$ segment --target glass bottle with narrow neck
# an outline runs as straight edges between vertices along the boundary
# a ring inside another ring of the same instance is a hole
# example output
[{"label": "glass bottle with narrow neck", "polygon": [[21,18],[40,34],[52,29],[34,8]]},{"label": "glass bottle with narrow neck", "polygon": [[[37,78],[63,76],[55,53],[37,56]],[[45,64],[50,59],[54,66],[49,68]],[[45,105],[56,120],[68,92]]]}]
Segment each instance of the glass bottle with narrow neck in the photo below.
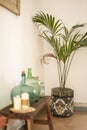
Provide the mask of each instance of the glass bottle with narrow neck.
[{"label": "glass bottle with narrow neck", "polygon": [[36,92],[34,88],[31,87],[33,86],[30,86],[26,85],[26,75],[24,71],[23,71],[21,75],[21,84],[20,84],[12,89],[11,92],[10,97],[11,95],[12,104],[13,102],[13,98],[18,95],[21,97],[22,94],[24,93],[28,93],[29,95],[30,101],[30,105],[31,105],[35,102],[36,98]]},{"label": "glass bottle with narrow neck", "polygon": [[26,81],[26,75],[24,71],[23,71],[21,75],[22,77],[22,85],[25,85]]},{"label": "glass bottle with narrow neck", "polygon": [[33,87],[36,91],[36,101],[38,101],[40,97],[40,80],[36,77],[32,76],[32,69],[30,68],[28,68],[27,76],[26,80],[26,84]]},{"label": "glass bottle with narrow neck", "polygon": [[28,76],[28,78],[32,78],[32,69],[30,68],[28,68],[27,78]]}]

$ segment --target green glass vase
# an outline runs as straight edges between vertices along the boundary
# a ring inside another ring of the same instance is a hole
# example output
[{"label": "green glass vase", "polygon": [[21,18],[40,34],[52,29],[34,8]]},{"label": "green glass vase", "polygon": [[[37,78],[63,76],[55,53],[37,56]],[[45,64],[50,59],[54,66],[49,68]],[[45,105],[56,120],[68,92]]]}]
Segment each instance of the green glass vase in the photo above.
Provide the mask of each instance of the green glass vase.
[{"label": "green glass vase", "polygon": [[21,77],[22,79],[20,84],[12,89],[10,95],[12,103],[13,103],[13,98],[18,95],[21,96],[23,92],[24,93],[28,93],[29,94],[30,104],[31,106],[36,100],[36,96],[37,98],[36,91],[32,86],[30,86],[26,85],[26,76],[25,72],[22,72]]},{"label": "green glass vase", "polygon": [[33,77],[32,74],[32,69],[30,68],[28,68],[28,71],[26,80],[26,84],[30,86],[32,86],[32,88],[36,90],[36,101],[38,101],[40,97],[40,92],[41,84],[40,80],[36,77]]}]

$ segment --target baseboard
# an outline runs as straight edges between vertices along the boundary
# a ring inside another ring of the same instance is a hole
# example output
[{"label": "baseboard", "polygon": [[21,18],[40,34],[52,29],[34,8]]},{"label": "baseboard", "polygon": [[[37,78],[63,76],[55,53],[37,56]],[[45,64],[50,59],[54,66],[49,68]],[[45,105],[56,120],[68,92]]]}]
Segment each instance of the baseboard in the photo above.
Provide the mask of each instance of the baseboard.
[{"label": "baseboard", "polygon": [[74,110],[78,111],[87,112],[87,103],[81,103],[75,102],[74,105]]}]

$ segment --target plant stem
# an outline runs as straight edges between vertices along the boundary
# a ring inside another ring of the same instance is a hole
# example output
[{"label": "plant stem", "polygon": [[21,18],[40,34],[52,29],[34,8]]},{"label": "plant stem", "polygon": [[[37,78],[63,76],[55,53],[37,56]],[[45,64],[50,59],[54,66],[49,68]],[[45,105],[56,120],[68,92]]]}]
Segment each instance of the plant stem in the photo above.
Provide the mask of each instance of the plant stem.
[{"label": "plant stem", "polygon": [[73,58],[75,54],[75,50],[71,56],[71,59],[70,56],[68,58],[66,64],[66,68],[65,71],[66,69],[65,76],[65,82],[66,82],[69,72]]},{"label": "plant stem", "polygon": [[59,79],[59,84],[61,88],[61,76],[62,78],[61,73],[62,73],[61,64],[57,56],[57,63],[58,73],[59,77],[58,75]]}]

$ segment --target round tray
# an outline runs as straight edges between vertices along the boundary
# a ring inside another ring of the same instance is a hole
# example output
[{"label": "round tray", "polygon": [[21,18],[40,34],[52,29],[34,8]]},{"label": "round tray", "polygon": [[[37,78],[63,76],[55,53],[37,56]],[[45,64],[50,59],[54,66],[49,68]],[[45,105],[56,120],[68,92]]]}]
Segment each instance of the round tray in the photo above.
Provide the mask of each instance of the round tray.
[{"label": "round tray", "polygon": [[17,110],[13,108],[10,108],[10,112],[11,111],[15,113],[27,113],[35,111],[35,108],[33,107],[29,107],[28,109],[24,110],[25,109]]}]

